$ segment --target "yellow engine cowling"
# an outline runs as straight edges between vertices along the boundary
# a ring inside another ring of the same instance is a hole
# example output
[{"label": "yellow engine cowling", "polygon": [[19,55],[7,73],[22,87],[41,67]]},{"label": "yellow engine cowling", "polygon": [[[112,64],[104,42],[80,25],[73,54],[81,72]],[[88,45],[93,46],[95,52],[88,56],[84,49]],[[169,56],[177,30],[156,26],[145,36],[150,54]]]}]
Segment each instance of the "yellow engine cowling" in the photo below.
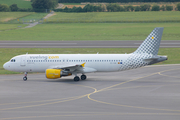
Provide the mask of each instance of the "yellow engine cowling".
[{"label": "yellow engine cowling", "polygon": [[63,76],[69,76],[73,74],[68,72],[63,72],[62,69],[47,69],[46,72],[46,78],[50,79],[54,79],[61,78]]},{"label": "yellow engine cowling", "polygon": [[47,69],[46,72],[46,78],[51,79],[56,79],[61,77],[61,73],[62,69]]}]

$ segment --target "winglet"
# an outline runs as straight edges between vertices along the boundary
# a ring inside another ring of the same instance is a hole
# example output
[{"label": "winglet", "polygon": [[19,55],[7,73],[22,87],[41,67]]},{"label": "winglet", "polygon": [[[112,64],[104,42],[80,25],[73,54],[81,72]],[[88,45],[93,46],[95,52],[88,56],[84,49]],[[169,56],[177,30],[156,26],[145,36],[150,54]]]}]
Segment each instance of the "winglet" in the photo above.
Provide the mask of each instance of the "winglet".
[{"label": "winglet", "polygon": [[84,63],[80,65],[83,67],[85,67],[85,63]]}]

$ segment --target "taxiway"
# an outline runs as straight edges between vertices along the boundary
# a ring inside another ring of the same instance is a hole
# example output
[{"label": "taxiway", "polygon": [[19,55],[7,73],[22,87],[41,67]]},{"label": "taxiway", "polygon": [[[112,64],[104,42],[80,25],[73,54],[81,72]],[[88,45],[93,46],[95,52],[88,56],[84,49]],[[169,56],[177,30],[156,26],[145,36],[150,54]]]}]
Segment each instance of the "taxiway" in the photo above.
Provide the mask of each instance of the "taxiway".
[{"label": "taxiway", "polygon": [[[140,44],[144,41],[138,40],[128,40],[122,41],[124,40],[120,40],[114,41],[116,40],[97,41],[93,41],[89,40],[90,41],[0,41],[0,48],[136,48],[140,46]],[[160,46],[162,48],[179,48],[180,46],[180,40],[162,40]]]},{"label": "taxiway", "polygon": [[95,73],[87,74],[87,80],[85,81],[74,82],[72,76],[54,80],[50,80],[46,79],[44,74],[28,74],[28,81],[22,81],[23,74],[13,75],[0,75],[0,119],[3,120],[13,119],[44,120],[54,119],[71,120],[77,120],[82,119],[90,120],[94,119],[113,120],[158,120],[176,120],[180,118],[180,65],[167,65],[157,66],[151,66],[127,71],[107,73]]}]

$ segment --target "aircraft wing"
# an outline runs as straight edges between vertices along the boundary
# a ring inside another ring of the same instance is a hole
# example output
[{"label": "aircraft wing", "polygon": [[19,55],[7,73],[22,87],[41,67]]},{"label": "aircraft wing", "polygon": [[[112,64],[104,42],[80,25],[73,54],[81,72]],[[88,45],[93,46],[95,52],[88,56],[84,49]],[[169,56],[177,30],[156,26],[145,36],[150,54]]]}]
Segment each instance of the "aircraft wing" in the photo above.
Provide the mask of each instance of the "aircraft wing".
[{"label": "aircraft wing", "polygon": [[96,72],[97,70],[93,68],[85,67],[85,63],[81,64],[74,64],[60,65],[51,66],[48,68],[53,69],[61,69],[65,71],[71,72],[74,73],[72,72],[81,73]]}]

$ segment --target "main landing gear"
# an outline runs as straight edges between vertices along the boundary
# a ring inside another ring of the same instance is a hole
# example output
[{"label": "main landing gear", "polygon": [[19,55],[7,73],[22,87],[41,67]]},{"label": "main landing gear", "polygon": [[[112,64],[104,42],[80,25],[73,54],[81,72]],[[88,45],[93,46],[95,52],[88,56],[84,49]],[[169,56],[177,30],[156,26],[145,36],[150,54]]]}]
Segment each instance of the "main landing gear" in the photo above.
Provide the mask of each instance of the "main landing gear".
[{"label": "main landing gear", "polygon": [[[86,80],[87,76],[86,78],[86,75],[82,74],[84,75],[81,75],[81,80]],[[79,81],[80,80],[79,76],[75,76],[74,79],[74,81]]]},{"label": "main landing gear", "polygon": [[27,72],[25,72],[25,76],[23,78],[24,81],[27,81]]}]

